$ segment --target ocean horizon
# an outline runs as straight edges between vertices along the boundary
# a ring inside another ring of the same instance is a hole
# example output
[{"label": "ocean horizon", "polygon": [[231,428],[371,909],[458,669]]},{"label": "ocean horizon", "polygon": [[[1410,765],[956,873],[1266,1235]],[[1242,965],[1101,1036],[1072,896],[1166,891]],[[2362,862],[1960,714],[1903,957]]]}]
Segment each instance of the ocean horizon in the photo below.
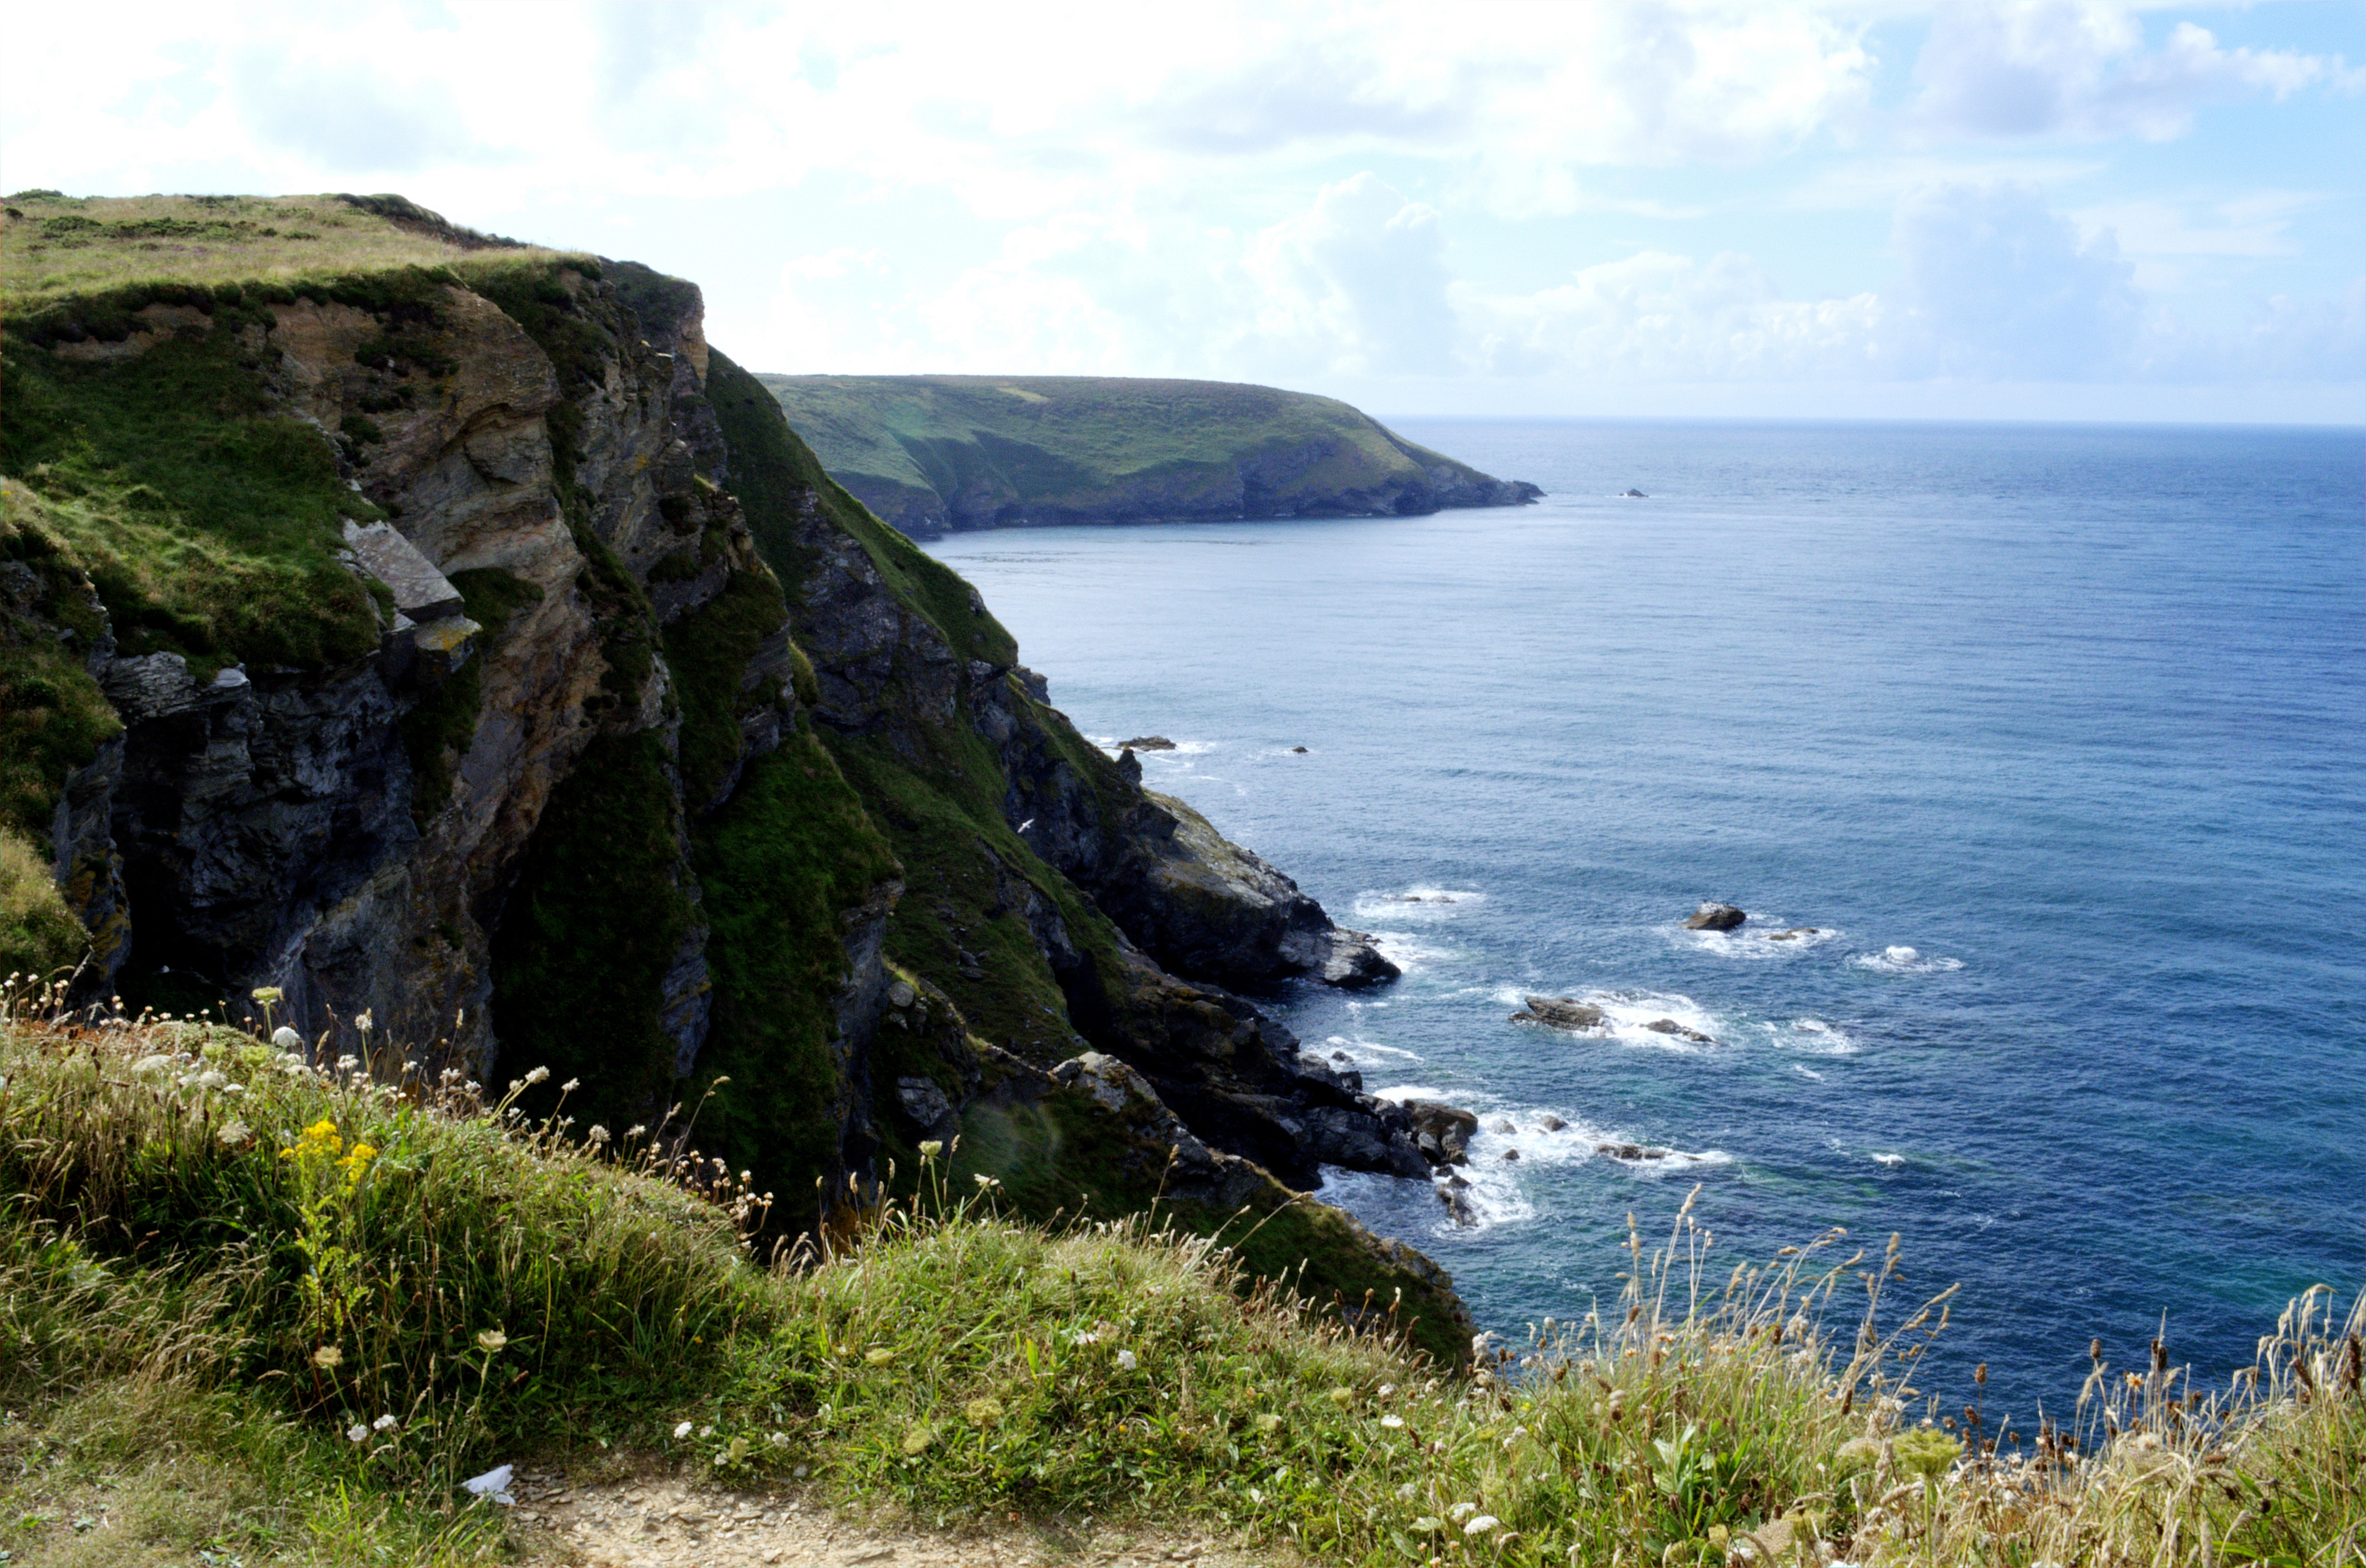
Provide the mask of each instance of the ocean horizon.
[{"label": "ocean horizon", "polygon": [[[1443,1098],[1480,1114],[1460,1225],[1427,1183],[1333,1172],[1321,1193],[1444,1263],[1484,1328],[1506,1333],[1616,1297],[1629,1217],[1653,1243],[1696,1185],[1715,1278],[1840,1226],[1876,1260],[1896,1233],[1905,1265],[1893,1306],[1961,1284],[1927,1382],[1941,1393],[1988,1362],[1989,1407],[2026,1420],[2075,1398],[2092,1336],[2124,1366],[2158,1334],[2203,1383],[2223,1383],[2301,1289],[2366,1284],[2366,989],[2346,910],[2366,866],[2366,430],[2318,427],[1397,418],[1400,434],[1549,493],[1538,506],[1414,517],[1019,530],[957,534],[927,547],[977,584],[1078,728],[1106,745],[1153,733],[1177,745],[1142,755],[1148,786],[1181,796],[1384,946],[1405,975],[1369,993],[1297,985],[1267,1002],[1304,1045],[1387,1094]],[[1573,1035],[1508,1021],[1531,992],[1601,1007],[1605,1028]],[[1681,926],[1702,900],[1733,902],[1751,918],[1726,935]]]}]

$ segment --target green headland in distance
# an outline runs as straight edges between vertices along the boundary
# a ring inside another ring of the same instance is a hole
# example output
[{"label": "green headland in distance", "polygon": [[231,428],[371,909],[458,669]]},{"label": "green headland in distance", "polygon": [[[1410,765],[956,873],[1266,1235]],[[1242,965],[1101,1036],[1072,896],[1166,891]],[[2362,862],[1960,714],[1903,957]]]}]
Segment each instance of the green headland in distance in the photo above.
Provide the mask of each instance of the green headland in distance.
[{"label": "green headland in distance", "polygon": [[1423,514],[1445,508],[1523,505],[1543,493],[1533,484],[1499,479],[1399,436],[1353,407],[1332,398],[1248,384],[1131,377],[765,375],[760,377],[831,476],[874,511],[915,539],[989,527],[1268,518]]}]

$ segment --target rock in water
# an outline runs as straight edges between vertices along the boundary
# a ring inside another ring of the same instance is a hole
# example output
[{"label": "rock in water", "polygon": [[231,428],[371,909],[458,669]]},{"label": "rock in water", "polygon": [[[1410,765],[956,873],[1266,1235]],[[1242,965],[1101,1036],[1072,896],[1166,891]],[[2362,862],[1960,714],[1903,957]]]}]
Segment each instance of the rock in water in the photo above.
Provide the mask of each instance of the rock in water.
[{"label": "rock in water", "polygon": [[1146,735],[1131,738],[1121,743],[1121,748],[1138,751],[1169,751],[1177,749],[1177,743],[1163,735]]},{"label": "rock in water", "polygon": [[1643,1025],[1647,1030],[1699,1043],[1715,1043],[1712,1036],[1684,1025],[1673,1019],[1662,1018],[1651,1022]]},{"label": "rock in water", "polygon": [[1728,932],[1742,924],[1747,918],[1745,912],[1729,904],[1707,901],[1683,922],[1685,929]]},{"label": "rock in water", "polygon": [[1551,998],[1537,995],[1525,997],[1526,1010],[1511,1015],[1510,1021],[1536,1023],[1572,1032],[1596,1029],[1605,1024],[1606,1016],[1600,1008],[1571,998]]},{"label": "rock in water", "polygon": [[1411,1119],[1415,1144],[1433,1165],[1441,1167],[1467,1163],[1467,1142],[1478,1130],[1478,1117],[1472,1113],[1431,1101],[1409,1100],[1403,1103]]}]

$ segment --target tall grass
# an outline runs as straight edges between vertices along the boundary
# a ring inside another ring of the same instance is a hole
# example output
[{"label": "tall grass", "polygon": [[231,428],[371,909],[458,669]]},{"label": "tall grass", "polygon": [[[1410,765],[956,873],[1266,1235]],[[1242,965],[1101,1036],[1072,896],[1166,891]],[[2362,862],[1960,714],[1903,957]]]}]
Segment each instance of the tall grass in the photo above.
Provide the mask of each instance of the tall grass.
[{"label": "tall grass", "polygon": [[[761,1197],[663,1132],[527,1122],[506,1092],[405,1072],[397,1057],[307,1066],[265,1043],[182,1024],[62,1026],[19,1020],[0,1039],[0,1182],[8,1400],[53,1425],[184,1389],[180,1428],[222,1452],[300,1450],[276,1495],[316,1531],[328,1496],[395,1562],[493,1550],[499,1526],[452,1484],[492,1460],[623,1452],[738,1484],[798,1479],[945,1521],[1012,1511],[1061,1519],[1200,1517],[1326,1561],[1362,1563],[2080,1563],[2357,1562],[2366,1506],[2366,1403],[2359,1393],[2360,1316],[2318,1290],[2293,1305],[2245,1378],[2205,1395],[2163,1357],[2130,1374],[2099,1363],[2072,1420],[2017,1451],[1972,1420],[1937,1424],[1916,1372],[1949,1303],[1894,1300],[1898,1246],[1867,1259],[1836,1231],[1760,1266],[1723,1269],[1688,1200],[1656,1249],[1631,1233],[1619,1296],[1573,1323],[1539,1323],[1460,1376],[1245,1276],[1226,1249],[1139,1218],[1042,1228],[1001,1218],[990,1176],[952,1191],[946,1151],[929,1146],[918,1195],[879,1209],[828,1256],[755,1256]],[[232,1391],[247,1414],[213,1428],[186,1413]],[[113,1417],[118,1470],[148,1462]]]}]

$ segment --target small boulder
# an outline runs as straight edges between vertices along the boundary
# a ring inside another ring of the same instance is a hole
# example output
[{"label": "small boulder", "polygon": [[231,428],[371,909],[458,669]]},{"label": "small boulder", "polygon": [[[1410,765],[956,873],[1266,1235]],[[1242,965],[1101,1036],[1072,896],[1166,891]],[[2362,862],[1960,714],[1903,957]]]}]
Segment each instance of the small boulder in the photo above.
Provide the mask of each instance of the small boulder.
[{"label": "small boulder", "polygon": [[1290,748],[1291,753],[1295,755],[1302,755],[1307,754],[1309,748],[1302,745],[1299,745]]},{"label": "small boulder", "polygon": [[1436,1189],[1439,1199],[1458,1227],[1474,1227],[1478,1223],[1478,1217],[1464,1191],[1467,1183],[1440,1183]]},{"label": "small boulder", "polygon": [[1641,492],[1639,488],[1629,487],[1622,493],[1622,498],[1649,498],[1645,492]]},{"label": "small boulder", "polygon": [[1138,751],[1169,751],[1177,749],[1177,743],[1163,735],[1146,735],[1131,738],[1121,743],[1121,748]]},{"label": "small boulder", "polygon": [[1596,1152],[1622,1161],[1646,1161],[1661,1159],[1668,1157],[1670,1151],[1662,1148],[1628,1143],[1620,1144],[1605,1143],[1596,1145]]},{"label": "small boulder", "polygon": [[1771,934],[1767,939],[1771,941],[1792,941],[1821,935],[1820,928],[1810,927],[1794,927],[1782,932]]},{"label": "small boulder", "polygon": [[1567,1125],[1563,1120],[1556,1115],[1548,1114],[1539,1120],[1540,1129],[1549,1132],[1562,1130]]},{"label": "small boulder", "polygon": [[1518,1128],[1509,1118],[1499,1118],[1490,1125],[1489,1130],[1494,1134],[1506,1136],[1516,1135]]},{"label": "small boulder", "polygon": [[1501,1159],[1507,1162],[1517,1161],[1521,1157],[1518,1148],[1510,1148],[1504,1150],[1501,1156]]},{"label": "small boulder", "polygon": [[1712,902],[1703,902],[1683,924],[1685,929],[1727,932],[1738,927],[1747,920],[1746,913],[1732,905]]},{"label": "small boulder", "polygon": [[1673,1019],[1662,1018],[1646,1023],[1643,1027],[1650,1031],[1678,1037],[1698,1043],[1715,1043],[1712,1036],[1684,1025]]}]

